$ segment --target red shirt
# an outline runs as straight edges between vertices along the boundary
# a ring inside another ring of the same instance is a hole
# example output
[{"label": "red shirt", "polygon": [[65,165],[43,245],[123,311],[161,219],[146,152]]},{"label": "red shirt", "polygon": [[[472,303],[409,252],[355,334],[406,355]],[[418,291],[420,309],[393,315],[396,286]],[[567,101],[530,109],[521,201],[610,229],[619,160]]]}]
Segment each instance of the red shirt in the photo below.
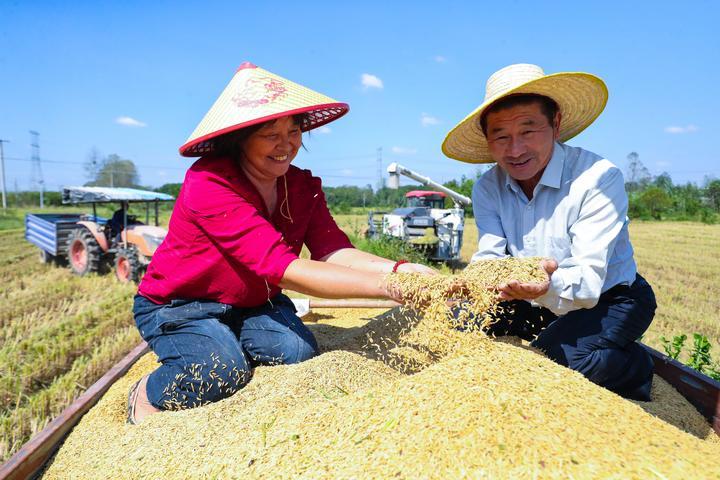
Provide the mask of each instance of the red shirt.
[{"label": "red shirt", "polygon": [[285,176],[287,181],[287,196],[283,177],[277,180],[277,205],[274,214],[270,215],[261,196],[231,157],[207,156],[197,161],[188,171],[174,207],[167,236],[155,253],[139,288],[139,294],[159,304],[175,299],[207,299],[239,307],[258,306],[281,291],[278,285],[288,265],[299,256],[303,244],[307,245],[314,261],[342,248],[353,248],[347,236],[338,228],[327,207],[319,178],[313,177],[310,171],[291,166]]}]

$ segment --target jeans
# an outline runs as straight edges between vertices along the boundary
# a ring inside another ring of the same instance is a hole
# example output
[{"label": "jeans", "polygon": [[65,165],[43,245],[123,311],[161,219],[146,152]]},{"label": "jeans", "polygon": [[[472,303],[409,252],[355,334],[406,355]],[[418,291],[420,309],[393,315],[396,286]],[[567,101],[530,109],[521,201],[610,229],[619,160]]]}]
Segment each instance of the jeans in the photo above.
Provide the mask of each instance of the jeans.
[{"label": "jeans", "polygon": [[228,397],[243,387],[250,380],[252,368],[258,365],[273,365],[298,363],[318,355],[318,345],[313,335],[296,315],[294,306],[287,296],[280,294],[261,306],[250,308],[239,308],[208,300],[173,300],[168,304],[157,305],[139,294],[135,296],[133,312],[136,324],[142,337],[159,358],[162,365],[149,375],[146,392],[150,403],[161,410],[191,408]]},{"label": "jeans", "polygon": [[636,342],[648,328],[654,316],[657,304],[651,286],[639,274],[631,286],[617,286],[602,295],[594,308],[576,310],[558,317],[548,309],[533,307],[526,301],[507,302],[503,307],[512,313],[499,315],[498,322],[490,326],[487,332],[493,336],[515,335],[532,342],[531,345],[541,350],[552,360],[579,372],[595,383],[626,397],[645,401],[650,400],[649,395],[653,373],[653,362],[647,351]]}]

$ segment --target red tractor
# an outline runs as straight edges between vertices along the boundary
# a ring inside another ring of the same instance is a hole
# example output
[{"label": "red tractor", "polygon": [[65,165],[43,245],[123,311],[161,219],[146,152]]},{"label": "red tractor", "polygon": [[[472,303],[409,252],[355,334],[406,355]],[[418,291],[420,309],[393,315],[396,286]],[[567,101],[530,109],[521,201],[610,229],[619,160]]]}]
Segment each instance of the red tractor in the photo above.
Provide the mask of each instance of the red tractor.
[{"label": "red tractor", "polygon": [[[160,193],[126,188],[89,187],[65,187],[63,191],[63,204],[92,204],[93,214],[27,214],[25,238],[40,248],[42,261],[68,264],[73,273],[81,276],[91,272],[106,273],[114,264],[116,277],[122,282],[139,281],[153,254],[167,234],[166,230],[158,226],[158,202],[173,201],[173,196]],[[109,220],[97,216],[96,204],[115,203],[120,205]],[[137,217],[128,213],[131,203],[140,203],[145,205],[145,222],[139,221]],[[154,205],[154,225],[150,225],[150,204]]]}]

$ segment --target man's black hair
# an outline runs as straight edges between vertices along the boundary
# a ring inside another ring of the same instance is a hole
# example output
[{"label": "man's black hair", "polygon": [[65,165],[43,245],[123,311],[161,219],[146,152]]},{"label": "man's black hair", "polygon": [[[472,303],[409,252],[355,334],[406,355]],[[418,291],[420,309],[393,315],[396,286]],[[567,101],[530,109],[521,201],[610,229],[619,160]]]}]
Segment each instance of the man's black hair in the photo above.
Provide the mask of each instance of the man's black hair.
[{"label": "man's black hair", "polygon": [[539,103],[542,114],[546,116],[548,122],[552,125],[556,114],[559,110],[558,104],[551,98],[543,95],[535,94],[517,94],[510,95],[499,100],[490,105],[483,113],[480,118],[480,125],[485,136],[487,137],[487,116],[491,113],[521,105],[526,105],[534,103]]}]

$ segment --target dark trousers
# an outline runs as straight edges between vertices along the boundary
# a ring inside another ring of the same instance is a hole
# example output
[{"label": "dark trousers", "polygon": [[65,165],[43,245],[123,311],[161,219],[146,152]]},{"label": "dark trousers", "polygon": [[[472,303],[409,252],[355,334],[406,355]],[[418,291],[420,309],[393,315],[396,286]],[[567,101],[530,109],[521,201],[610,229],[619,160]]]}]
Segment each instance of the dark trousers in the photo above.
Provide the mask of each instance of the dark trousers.
[{"label": "dark trousers", "polygon": [[487,330],[493,336],[514,335],[532,342],[531,345],[541,350],[552,360],[579,372],[595,383],[628,398],[647,401],[652,383],[653,363],[649,354],[636,342],[648,328],[654,316],[656,303],[652,288],[639,274],[632,286],[616,286],[603,294],[594,308],[576,310],[558,317],[548,309],[533,307],[526,301],[506,302],[503,306],[506,313],[498,314],[498,321]]},{"label": "dark trousers", "polygon": [[313,335],[296,315],[294,306],[287,296],[280,294],[272,299],[272,303],[252,308],[238,308],[209,300],[173,300],[170,304],[158,305],[139,295],[135,295],[133,312],[137,326],[143,338],[157,355],[162,365],[150,374],[147,384],[147,392],[150,403],[160,409],[181,409],[195,407],[227,397],[239,390],[250,380],[251,370],[254,366],[298,363],[318,354],[318,345]]}]

